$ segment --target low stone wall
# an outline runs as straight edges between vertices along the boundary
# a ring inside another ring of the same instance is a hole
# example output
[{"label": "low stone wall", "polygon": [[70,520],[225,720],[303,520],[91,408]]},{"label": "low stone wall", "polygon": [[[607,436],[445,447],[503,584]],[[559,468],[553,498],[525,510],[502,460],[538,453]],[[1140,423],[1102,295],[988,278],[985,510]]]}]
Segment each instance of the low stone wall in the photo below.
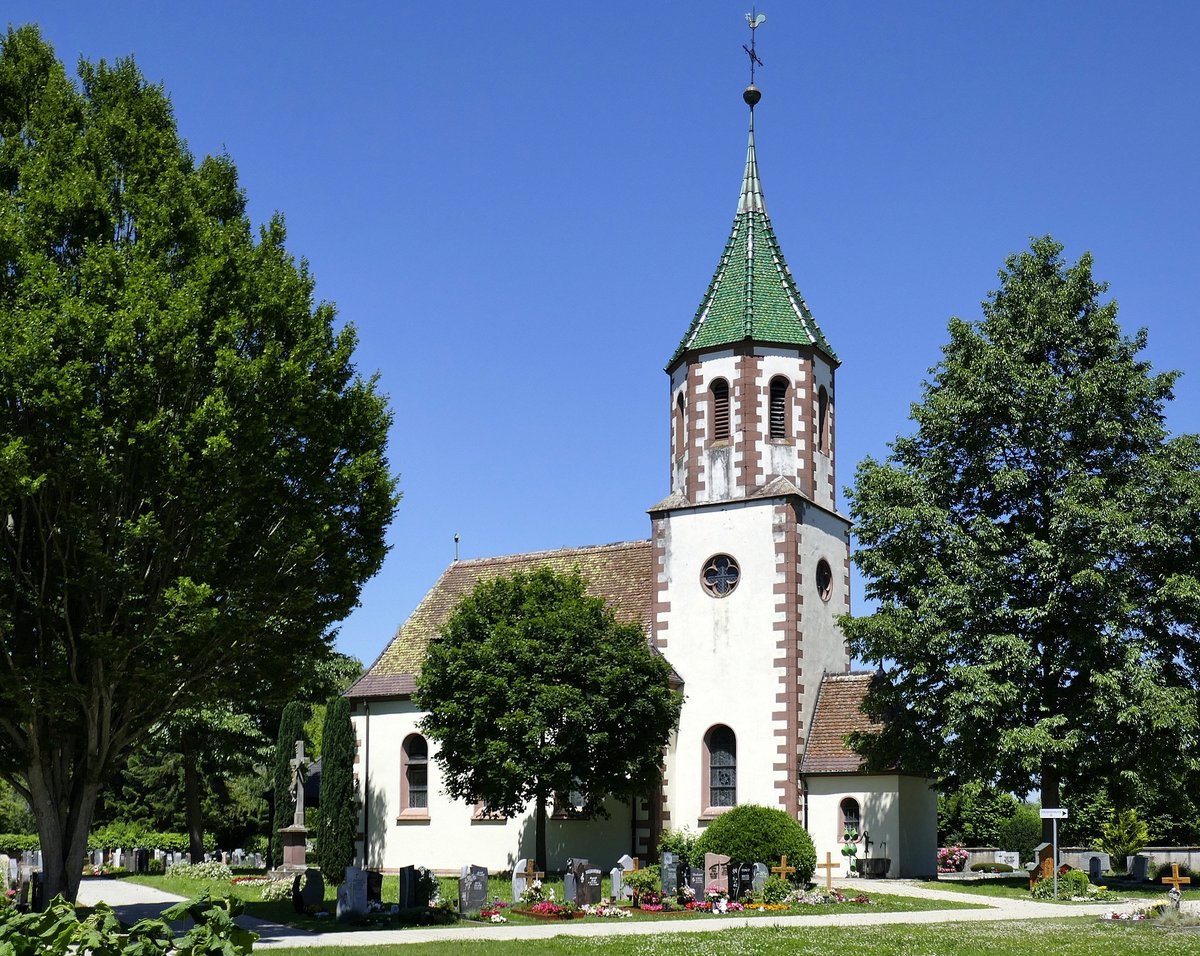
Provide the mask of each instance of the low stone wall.
[{"label": "low stone wall", "polygon": [[1156,865],[1175,863],[1188,866],[1193,873],[1200,872],[1200,847],[1195,846],[1181,847],[1151,847],[1143,848],[1141,855],[1149,857],[1152,863]]},{"label": "low stone wall", "polygon": [[[1175,847],[1149,846],[1142,850],[1141,855],[1148,857],[1152,866],[1174,863],[1187,866],[1193,873],[1200,872],[1200,846]],[[1094,847],[1059,846],[1059,861],[1077,869],[1088,870],[1089,861],[1092,856],[1100,855],[1107,859],[1107,854]],[[969,871],[974,864],[995,862],[997,847],[966,847],[969,857],[964,866],[964,871]],[[1029,862],[1023,859],[1022,864]]]}]

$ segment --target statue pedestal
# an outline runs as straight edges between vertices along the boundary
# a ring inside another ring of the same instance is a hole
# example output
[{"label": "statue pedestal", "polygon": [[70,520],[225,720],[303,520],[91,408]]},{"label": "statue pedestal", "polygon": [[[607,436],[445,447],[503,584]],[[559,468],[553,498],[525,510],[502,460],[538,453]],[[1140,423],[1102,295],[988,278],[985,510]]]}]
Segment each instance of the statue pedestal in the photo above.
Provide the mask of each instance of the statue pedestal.
[{"label": "statue pedestal", "polygon": [[303,825],[293,825],[279,830],[282,839],[283,861],[277,872],[302,872],[307,868],[306,855],[307,828]]}]

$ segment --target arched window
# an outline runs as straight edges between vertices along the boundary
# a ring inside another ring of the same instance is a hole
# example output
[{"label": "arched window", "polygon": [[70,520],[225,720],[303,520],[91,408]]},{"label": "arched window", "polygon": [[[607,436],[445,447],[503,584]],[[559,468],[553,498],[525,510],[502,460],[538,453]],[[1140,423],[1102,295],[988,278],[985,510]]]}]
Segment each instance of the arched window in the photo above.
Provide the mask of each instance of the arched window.
[{"label": "arched window", "polygon": [[428,811],[428,744],[424,737],[418,734],[411,734],[403,741],[401,760],[401,811]]},{"label": "arched window", "polygon": [[860,807],[857,800],[847,797],[840,802],[840,826],[838,836],[839,841],[856,841],[861,838],[862,832]]},{"label": "arched window", "polygon": [[685,423],[685,405],[683,393],[678,396],[673,417],[673,431],[674,457],[679,458],[683,456],[686,446],[686,438],[684,433]]},{"label": "arched window", "polygon": [[706,782],[709,808],[716,809],[736,806],[736,739],[733,731],[725,725],[716,725],[707,732],[704,739]]},{"label": "arched window", "polygon": [[788,380],[782,376],[776,376],[771,380],[769,388],[769,439],[786,439],[788,435]]},{"label": "arched window", "polygon": [[727,440],[730,436],[729,385],[724,379],[717,379],[710,387],[712,414],[712,429],[711,436],[713,440]]},{"label": "arched window", "polygon": [[818,394],[818,405],[817,438],[819,450],[828,454],[829,448],[829,398],[827,389],[821,385]]}]

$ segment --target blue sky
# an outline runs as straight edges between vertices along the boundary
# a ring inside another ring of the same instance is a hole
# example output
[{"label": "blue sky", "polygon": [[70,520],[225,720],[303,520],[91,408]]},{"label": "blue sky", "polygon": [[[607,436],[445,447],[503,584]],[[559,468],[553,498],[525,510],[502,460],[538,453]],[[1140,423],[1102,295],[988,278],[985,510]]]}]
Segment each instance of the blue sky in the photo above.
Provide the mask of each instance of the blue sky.
[{"label": "blue sky", "polygon": [[[391,556],[340,633],[339,647],[370,662],[453,556],[455,532],[464,558],[646,537],[646,509],[667,493],[668,382],[662,368],[685,330],[715,267],[734,214],[746,146],[746,2],[711,0],[544,5],[509,3],[75,2],[8,0],[2,14],[12,24],[37,22],[65,62],[134,55],[144,73],[171,93],[181,131],[197,156],[226,150],[238,166],[255,222],[284,212],[292,251],[310,262],[321,295],[360,330],[359,370],[378,374],[396,415],[389,450],[404,495],[390,533]],[[1200,340],[1194,319],[1200,246],[1199,6],[1188,3],[1015,0],[990,3],[763,3],[756,140],[768,211],[799,286],[839,357],[839,484],[848,484],[861,457],[886,455],[944,342],[950,315],[974,319],[1006,256],[1051,232],[1073,258],[1090,249],[1129,330],[1150,328],[1149,361],[1184,372],[1168,417],[1173,431],[1200,431]]]}]

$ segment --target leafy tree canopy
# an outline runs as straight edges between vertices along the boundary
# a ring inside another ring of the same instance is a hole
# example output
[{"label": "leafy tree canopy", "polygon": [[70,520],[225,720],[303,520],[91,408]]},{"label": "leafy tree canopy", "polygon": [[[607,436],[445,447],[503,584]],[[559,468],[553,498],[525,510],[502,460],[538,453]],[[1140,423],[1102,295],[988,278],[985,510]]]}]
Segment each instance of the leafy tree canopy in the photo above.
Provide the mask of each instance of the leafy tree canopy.
[{"label": "leafy tree canopy", "polygon": [[96,794],[110,769],[139,735],[185,707],[201,708],[216,687],[252,687],[290,679],[294,658],[325,653],[333,625],[355,606],[362,583],[379,568],[395,497],[384,451],[389,418],[384,398],[354,372],[354,329],[335,329],[333,306],[315,303],[313,277],[285,249],[283,220],[277,216],[255,236],[233,164],[226,156],[195,161],[177,135],[169,99],[128,61],[80,65],[76,86],[34,28],[10,29],[0,42],[0,650],[0,773],[31,802],[45,855],[47,892],[74,894]]},{"label": "leafy tree canopy", "polygon": [[569,795],[583,815],[602,815],[607,795],[626,799],[647,793],[658,783],[661,753],[678,721],[682,697],[670,688],[670,665],[649,647],[640,625],[619,623],[601,599],[585,594],[585,581],[577,574],[562,575],[545,568],[480,582],[457,606],[436,641],[432,642],[418,679],[417,706],[428,712],[421,729],[439,743],[436,758],[449,794],[511,817],[523,812],[535,800],[536,857],[539,868],[546,869],[545,806],[553,794]]},{"label": "leafy tree canopy", "polygon": [[1044,806],[1101,781],[1115,794],[1132,786],[1140,772],[1178,765],[1196,751],[1200,595],[1200,443],[1193,434],[1169,438],[1163,421],[1176,373],[1155,374],[1137,357],[1147,341],[1144,330],[1129,338],[1118,327],[1116,303],[1101,301],[1107,286],[1093,279],[1090,255],[1068,266],[1059,244],[1047,236],[1008,260],[978,322],[952,319],[943,357],[912,411],[916,432],[896,440],[886,462],[867,459],[859,466],[850,499],[860,544],[855,557],[877,611],[842,623],[854,655],[882,663],[888,677],[867,706],[890,723],[882,735],[857,742],[874,763],[895,761],[953,784],[977,779],[1021,794],[1040,786]]}]

